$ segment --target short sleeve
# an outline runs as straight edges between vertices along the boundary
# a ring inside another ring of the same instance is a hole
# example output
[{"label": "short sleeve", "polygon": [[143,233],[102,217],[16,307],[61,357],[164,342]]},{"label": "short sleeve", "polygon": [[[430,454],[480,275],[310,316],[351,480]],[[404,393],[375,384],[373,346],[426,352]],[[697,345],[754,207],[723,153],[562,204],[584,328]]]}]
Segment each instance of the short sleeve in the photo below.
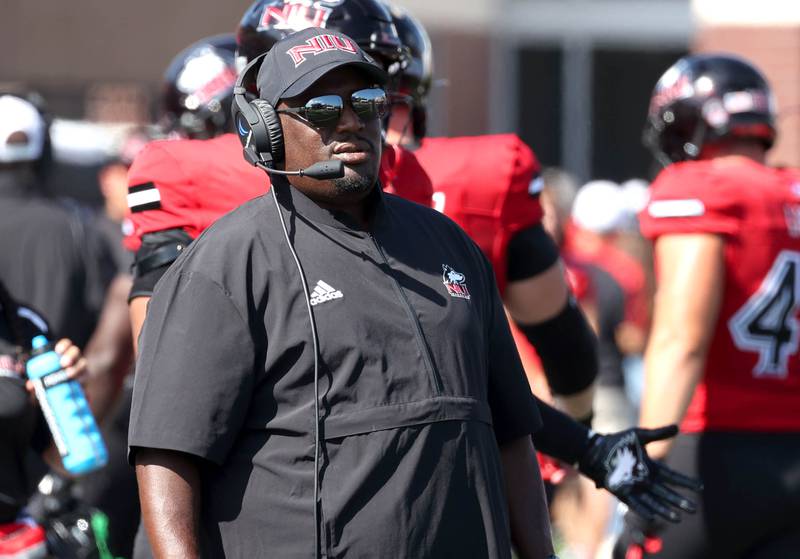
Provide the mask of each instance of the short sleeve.
[{"label": "short sleeve", "polygon": [[506,274],[509,267],[509,244],[520,231],[540,225],[543,214],[539,198],[541,191],[542,181],[540,175],[540,165],[533,152],[517,135],[501,135],[502,141],[498,141],[498,148],[504,147],[508,157],[497,159],[498,163],[502,161],[509,167],[505,170],[498,169],[496,175],[499,181],[497,188],[501,189],[502,206],[499,215],[499,221],[489,254],[496,271],[497,282],[501,290],[505,290],[507,281],[520,278],[508,278]]},{"label": "short sleeve", "polygon": [[730,181],[721,180],[717,173],[696,167],[704,162],[690,162],[671,166],[661,173],[651,187],[651,195],[647,205],[640,215],[640,227],[644,236],[653,239],[665,234],[711,233],[725,235],[735,235],[739,231],[740,213],[737,198],[726,186]]},{"label": "short sleeve", "polygon": [[502,216],[504,226],[515,231],[539,224],[543,216],[543,212],[540,201],[540,196],[544,183],[540,173],[540,165],[533,151],[517,135],[511,135],[509,139],[512,155],[509,161],[511,166],[506,195],[505,206]]},{"label": "short sleeve", "polygon": [[194,225],[193,209],[195,205],[192,196],[195,190],[188,174],[183,171],[178,161],[167,148],[168,141],[156,141],[147,145],[135,159],[128,173],[128,218],[132,227],[124,239],[125,246],[133,252],[139,248],[143,235],[157,231],[169,229],[190,227]]},{"label": "short sleeve", "polygon": [[529,385],[514,341],[509,326],[496,285],[491,281],[493,296],[490,304],[489,319],[489,385],[488,396],[496,439],[501,444],[533,433],[539,429],[542,424],[540,415]]},{"label": "short sleeve", "polygon": [[223,463],[243,423],[249,406],[254,380],[254,347],[247,323],[230,297],[220,286],[200,273],[171,270],[159,285],[150,302],[139,345],[129,432],[129,460],[133,463],[135,450],[140,447],[174,450],[191,454],[219,464]]}]

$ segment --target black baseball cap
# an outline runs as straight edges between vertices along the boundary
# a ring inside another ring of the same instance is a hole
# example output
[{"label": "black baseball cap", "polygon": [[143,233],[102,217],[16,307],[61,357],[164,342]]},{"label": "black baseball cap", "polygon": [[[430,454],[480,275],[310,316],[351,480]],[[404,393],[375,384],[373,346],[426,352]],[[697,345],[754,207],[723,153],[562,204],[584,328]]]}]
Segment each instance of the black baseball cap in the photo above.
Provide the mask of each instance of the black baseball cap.
[{"label": "black baseball cap", "polygon": [[334,69],[347,65],[355,67],[369,75],[378,84],[383,85],[388,80],[388,75],[369,54],[365,53],[352,38],[333,30],[311,27],[291,34],[274,44],[267,54],[260,67],[257,78],[257,86],[260,98],[266,100],[275,107],[281,99],[294,97],[301,94],[323,76]]}]

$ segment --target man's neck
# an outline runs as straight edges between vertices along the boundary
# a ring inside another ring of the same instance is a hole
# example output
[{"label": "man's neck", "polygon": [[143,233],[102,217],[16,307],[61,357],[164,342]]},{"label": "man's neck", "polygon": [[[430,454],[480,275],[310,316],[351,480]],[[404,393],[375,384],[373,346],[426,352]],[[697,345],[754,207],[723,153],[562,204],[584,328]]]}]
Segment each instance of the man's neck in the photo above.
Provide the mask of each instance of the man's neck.
[{"label": "man's neck", "polygon": [[369,211],[371,206],[368,202],[369,198],[366,198],[359,201],[339,203],[330,203],[326,200],[314,200],[319,206],[327,210],[341,212],[346,214],[350,217],[363,229],[367,229],[370,224],[370,216],[371,212]]},{"label": "man's neck", "polygon": [[338,193],[333,196],[327,196],[292,185],[293,189],[300,193],[322,209],[345,214],[354,221],[361,229],[369,229],[377,198],[381,193],[376,189],[381,189],[377,180],[367,192],[353,193]]}]

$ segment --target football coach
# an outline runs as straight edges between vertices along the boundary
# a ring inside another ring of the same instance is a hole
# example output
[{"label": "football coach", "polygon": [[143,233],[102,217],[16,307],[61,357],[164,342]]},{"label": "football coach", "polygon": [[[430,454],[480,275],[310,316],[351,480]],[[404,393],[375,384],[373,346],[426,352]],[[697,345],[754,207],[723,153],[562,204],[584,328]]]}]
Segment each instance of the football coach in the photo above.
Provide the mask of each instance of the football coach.
[{"label": "football coach", "polygon": [[[381,119],[386,108],[385,72],[346,35],[313,27],[286,37],[245,69],[236,87],[235,116],[246,159],[271,173],[272,191],[222,217],[185,251],[157,285],[141,336],[130,430],[130,459],[136,464],[144,522],[156,557],[272,557],[511,558],[512,541],[520,558],[543,559],[552,553],[547,515],[530,436],[542,423],[517,354],[490,266],[479,249],[458,226],[438,212],[382,192],[377,179],[381,152]],[[250,83],[259,94],[256,100],[245,96]]]}]

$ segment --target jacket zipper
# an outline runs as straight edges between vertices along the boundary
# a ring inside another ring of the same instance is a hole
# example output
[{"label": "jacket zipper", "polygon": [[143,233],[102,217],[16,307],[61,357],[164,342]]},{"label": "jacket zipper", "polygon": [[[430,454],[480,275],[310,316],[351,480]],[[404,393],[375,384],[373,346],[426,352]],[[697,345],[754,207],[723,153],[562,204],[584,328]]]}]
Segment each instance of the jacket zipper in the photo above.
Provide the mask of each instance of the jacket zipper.
[{"label": "jacket zipper", "polygon": [[[392,280],[396,291],[399,295],[408,316],[415,328],[415,332],[418,344],[421,350],[436,390],[436,395],[441,396],[443,389],[441,378],[425,341],[421,326],[405,293],[394,275],[390,274]],[[368,234],[370,238],[377,250],[383,262],[389,270],[392,270],[381,247],[372,234]]]}]

